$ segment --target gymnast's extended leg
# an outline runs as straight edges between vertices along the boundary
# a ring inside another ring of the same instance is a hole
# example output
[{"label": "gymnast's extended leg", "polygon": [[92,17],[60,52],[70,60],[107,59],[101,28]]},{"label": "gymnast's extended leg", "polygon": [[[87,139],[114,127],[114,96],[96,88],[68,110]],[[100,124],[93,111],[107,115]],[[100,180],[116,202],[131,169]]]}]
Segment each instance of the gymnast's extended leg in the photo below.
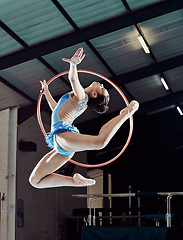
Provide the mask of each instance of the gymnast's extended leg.
[{"label": "gymnast's extended leg", "polygon": [[57,142],[61,148],[67,151],[76,152],[80,151],[89,150],[101,149],[105,147],[121,126],[129,117],[133,115],[136,110],[138,110],[139,105],[137,101],[132,101],[128,106],[122,110],[121,110],[120,114],[112,119],[103,126],[97,136],[86,135],[84,134],[79,134],[72,132],[67,132],[59,133],[56,138]]}]

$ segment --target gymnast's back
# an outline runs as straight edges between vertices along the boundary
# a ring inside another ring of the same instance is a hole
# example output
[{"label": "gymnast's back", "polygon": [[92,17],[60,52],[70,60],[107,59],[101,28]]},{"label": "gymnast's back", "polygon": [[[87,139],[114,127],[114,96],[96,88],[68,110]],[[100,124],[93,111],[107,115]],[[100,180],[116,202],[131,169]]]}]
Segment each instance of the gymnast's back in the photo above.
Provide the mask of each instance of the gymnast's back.
[{"label": "gymnast's back", "polygon": [[56,106],[52,114],[52,125],[53,125],[61,121],[62,122],[66,122],[70,124],[72,124],[75,119],[79,116],[87,109],[88,96],[89,95],[85,94],[85,99],[81,101],[78,101],[73,98],[74,94],[73,92],[69,92],[67,93],[61,97]]}]

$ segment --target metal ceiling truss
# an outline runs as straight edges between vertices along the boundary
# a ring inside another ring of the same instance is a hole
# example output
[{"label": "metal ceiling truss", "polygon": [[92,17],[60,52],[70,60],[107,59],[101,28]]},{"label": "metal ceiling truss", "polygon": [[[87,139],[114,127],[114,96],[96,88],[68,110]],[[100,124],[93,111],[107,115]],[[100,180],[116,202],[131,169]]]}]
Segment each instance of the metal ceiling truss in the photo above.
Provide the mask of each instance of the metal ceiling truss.
[{"label": "metal ceiling truss", "polygon": [[112,32],[131,26],[150,19],[172,12],[183,8],[183,1],[179,0],[172,0],[166,1],[159,2],[153,5],[145,7],[123,15],[95,25],[77,31],[54,39],[28,48],[1,58],[0,59],[0,70],[17,65],[22,63],[39,57],[62,49],[83,42],[89,41],[89,40],[103,35]]},{"label": "metal ceiling truss", "polygon": [[115,79],[110,79],[113,80],[114,80],[117,85],[130,83],[141,79],[144,78],[170,70],[178,67],[183,66],[183,55],[178,55],[180,56],[173,57],[147,66],[134,70],[131,71],[117,76]]}]

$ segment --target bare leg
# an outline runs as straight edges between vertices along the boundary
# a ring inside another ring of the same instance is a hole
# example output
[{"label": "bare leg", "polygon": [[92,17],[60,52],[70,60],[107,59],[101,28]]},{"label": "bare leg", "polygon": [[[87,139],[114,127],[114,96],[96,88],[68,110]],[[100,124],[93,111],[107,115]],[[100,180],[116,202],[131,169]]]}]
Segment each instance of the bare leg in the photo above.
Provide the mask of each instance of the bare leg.
[{"label": "bare leg", "polygon": [[91,185],[95,184],[95,180],[85,178],[79,174],[76,173],[73,177],[66,176],[53,173],[55,171],[66,163],[72,156],[66,156],[59,154],[54,150],[52,150],[52,151],[45,155],[38,163],[31,174],[29,180],[32,186],[39,188],[57,187],[66,186],[70,186],[79,187]]},{"label": "bare leg", "polygon": [[134,101],[132,101],[128,106],[122,110],[121,111],[119,115],[112,119],[103,126],[97,136],[93,136],[89,135],[79,134],[72,132],[68,132],[60,133],[56,138],[57,142],[61,148],[62,148],[67,151],[75,152],[87,150],[101,149],[104,148],[119,129],[124,122],[131,116],[132,116],[139,106],[138,102]]},{"label": "bare leg", "polygon": [[112,119],[104,125],[101,129],[99,133],[99,137],[101,137],[103,146],[104,147],[108,144],[111,139],[119,129],[126,120],[130,117],[137,111],[139,107],[139,103],[136,101],[132,101],[128,106],[120,111],[120,115]]},{"label": "bare leg", "polygon": [[[57,137],[57,141],[60,146],[65,150],[72,152],[87,150],[95,149],[99,149],[105,147],[110,140],[118,130],[125,121],[138,109],[138,105],[136,102],[132,102],[129,106],[121,111],[119,115],[108,122],[102,127],[100,131],[98,136],[93,136],[78,134],[71,132],[62,133]],[[72,177],[65,176],[53,173],[55,171],[66,163],[72,156],[68,156],[62,155],[57,153],[56,150],[52,150],[52,151],[45,155],[36,166],[33,171],[31,175],[29,180],[32,185],[37,188],[57,187],[66,186],[84,186],[91,185],[95,184],[95,180],[85,178],[79,174],[76,174]]]}]

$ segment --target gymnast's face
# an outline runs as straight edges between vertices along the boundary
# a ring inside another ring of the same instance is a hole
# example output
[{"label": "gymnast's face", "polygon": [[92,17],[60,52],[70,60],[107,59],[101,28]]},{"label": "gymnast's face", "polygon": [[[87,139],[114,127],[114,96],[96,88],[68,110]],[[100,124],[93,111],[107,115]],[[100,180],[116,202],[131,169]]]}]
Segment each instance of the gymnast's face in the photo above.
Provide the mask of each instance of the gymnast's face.
[{"label": "gymnast's face", "polygon": [[90,85],[91,87],[93,92],[95,92],[105,96],[108,96],[109,95],[108,91],[104,88],[104,85],[98,82],[94,82]]}]

